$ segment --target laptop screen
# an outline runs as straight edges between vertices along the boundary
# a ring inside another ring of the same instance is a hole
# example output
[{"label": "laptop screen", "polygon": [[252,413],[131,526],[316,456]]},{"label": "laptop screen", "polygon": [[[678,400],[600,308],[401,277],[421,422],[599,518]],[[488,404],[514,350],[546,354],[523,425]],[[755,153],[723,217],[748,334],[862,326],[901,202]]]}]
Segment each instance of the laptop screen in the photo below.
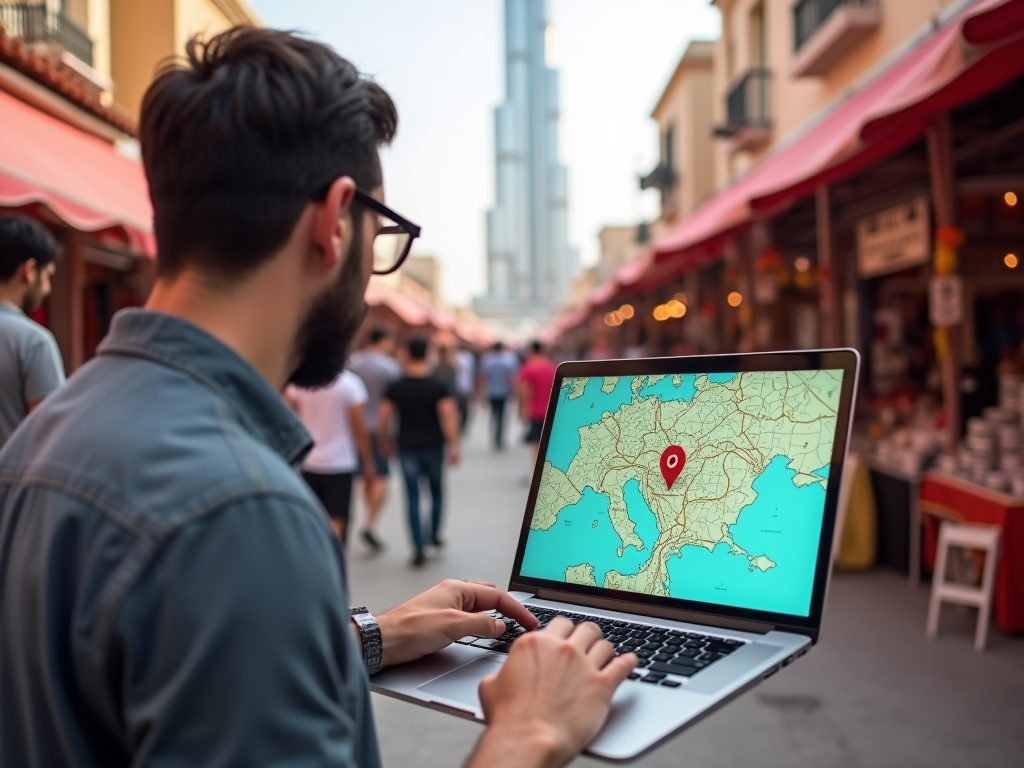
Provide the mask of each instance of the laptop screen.
[{"label": "laptop screen", "polygon": [[843,369],[560,378],[535,503],[518,572],[524,577],[797,617],[810,615],[844,374]]}]

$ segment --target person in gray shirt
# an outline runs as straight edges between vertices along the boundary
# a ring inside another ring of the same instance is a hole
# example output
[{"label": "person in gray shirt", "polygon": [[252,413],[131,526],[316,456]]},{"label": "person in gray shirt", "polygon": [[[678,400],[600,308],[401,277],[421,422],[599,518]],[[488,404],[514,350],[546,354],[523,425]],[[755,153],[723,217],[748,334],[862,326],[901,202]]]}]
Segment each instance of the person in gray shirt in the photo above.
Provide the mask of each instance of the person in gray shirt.
[{"label": "person in gray shirt", "polygon": [[352,355],[348,368],[362,379],[367,390],[368,400],[364,407],[364,418],[370,437],[375,472],[368,477],[364,472],[363,489],[366,508],[366,516],[361,534],[362,540],[377,553],[383,549],[383,544],[375,531],[375,526],[384,502],[388,485],[389,463],[382,450],[378,437],[379,412],[388,387],[401,376],[402,370],[394,358],[394,337],[387,328],[380,326],[369,329],[366,347]]},{"label": "person in gray shirt", "polygon": [[[539,623],[519,602],[490,583],[449,580],[376,617],[364,607],[350,609],[343,553],[324,510],[297,471],[312,441],[280,394],[288,382],[307,389],[325,386],[341,373],[351,341],[366,312],[364,293],[371,273],[399,269],[407,250],[385,263],[375,259],[374,241],[401,225],[413,238],[420,230],[384,205],[379,147],[394,136],[398,114],[388,94],[330,49],[309,39],[274,30],[240,27],[187,46],[187,58],[162,70],[143,98],[139,130],[158,247],[157,278],[145,309],[119,312],[96,357],[37,409],[0,452],[0,765],[20,768],[318,766],[377,768],[381,758],[370,703],[368,674],[439,650],[465,635],[496,637],[506,628],[486,611],[497,610],[533,630]],[[594,737],[609,712],[612,694],[637,663],[632,653],[617,657],[597,626],[559,618],[517,640],[504,665],[479,688],[488,723],[468,766],[551,768],[567,763]]]},{"label": "person in gray shirt", "polygon": [[50,291],[58,250],[56,240],[41,224],[25,216],[10,214],[0,216],[0,447],[4,444],[22,421],[41,401],[64,383],[64,370],[58,346],[51,332],[28,317],[40,307]]}]

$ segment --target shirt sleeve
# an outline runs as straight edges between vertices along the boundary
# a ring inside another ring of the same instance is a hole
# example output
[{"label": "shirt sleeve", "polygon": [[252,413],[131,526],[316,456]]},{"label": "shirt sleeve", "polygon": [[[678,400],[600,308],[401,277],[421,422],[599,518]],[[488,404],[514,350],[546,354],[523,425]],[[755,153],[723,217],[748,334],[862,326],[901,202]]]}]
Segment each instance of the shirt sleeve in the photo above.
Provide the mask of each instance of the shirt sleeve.
[{"label": "shirt sleeve", "polygon": [[62,360],[56,342],[49,333],[41,333],[26,345],[22,355],[23,385],[23,396],[26,403],[31,403],[44,398],[59,388],[65,380]]},{"label": "shirt sleeve", "polygon": [[350,372],[345,378],[346,390],[348,401],[350,406],[363,405],[368,402],[368,392],[362,379]]},{"label": "shirt sleeve", "polygon": [[321,515],[296,501],[263,498],[243,501],[188,526],[168,542],[126,596],[118,621],[120,689],[125,723],[134,764],[155,768],[200,765],[216,768],[251,766],[333,766],[353,768],[376,751],[366,674],[351,634],[339,552]]}]

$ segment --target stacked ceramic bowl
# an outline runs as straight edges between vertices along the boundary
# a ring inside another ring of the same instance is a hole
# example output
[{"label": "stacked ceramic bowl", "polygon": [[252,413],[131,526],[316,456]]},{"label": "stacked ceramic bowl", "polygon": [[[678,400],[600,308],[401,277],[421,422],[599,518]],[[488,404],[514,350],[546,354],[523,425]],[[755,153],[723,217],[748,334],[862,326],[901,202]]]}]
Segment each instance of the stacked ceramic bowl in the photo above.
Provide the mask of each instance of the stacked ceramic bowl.
[{"label": "stacked ceramic bowl", "polygon": [[988,419],[975,417],[968,420],[965,441],[966,452],[963,464],[967,477],[977,484],[987,486],[989,482],[989,475],[998,467],[997,425]]},{"label": "stacked ceramic bowl", "polygon": [[931,430],[912,428],[896,429],[891,435],[878,442],[875,455],[880,464],[892,467],[909,475],[915,475],[927,467],[942,445],[942,434]]}]

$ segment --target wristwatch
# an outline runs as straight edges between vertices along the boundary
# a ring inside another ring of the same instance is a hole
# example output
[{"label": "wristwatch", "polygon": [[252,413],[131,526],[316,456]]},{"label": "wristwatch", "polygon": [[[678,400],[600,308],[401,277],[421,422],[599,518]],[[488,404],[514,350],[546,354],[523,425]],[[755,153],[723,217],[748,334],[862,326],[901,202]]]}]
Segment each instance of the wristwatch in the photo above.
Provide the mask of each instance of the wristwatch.
[{"label": "wristwatch", "polygon": [[382,643],[380,629],[375,618],[366,607],[350,607],[350,616],[359,629],[362,643],[362,654],[368,674],[372,675],[380,670],[382,655]]}]

